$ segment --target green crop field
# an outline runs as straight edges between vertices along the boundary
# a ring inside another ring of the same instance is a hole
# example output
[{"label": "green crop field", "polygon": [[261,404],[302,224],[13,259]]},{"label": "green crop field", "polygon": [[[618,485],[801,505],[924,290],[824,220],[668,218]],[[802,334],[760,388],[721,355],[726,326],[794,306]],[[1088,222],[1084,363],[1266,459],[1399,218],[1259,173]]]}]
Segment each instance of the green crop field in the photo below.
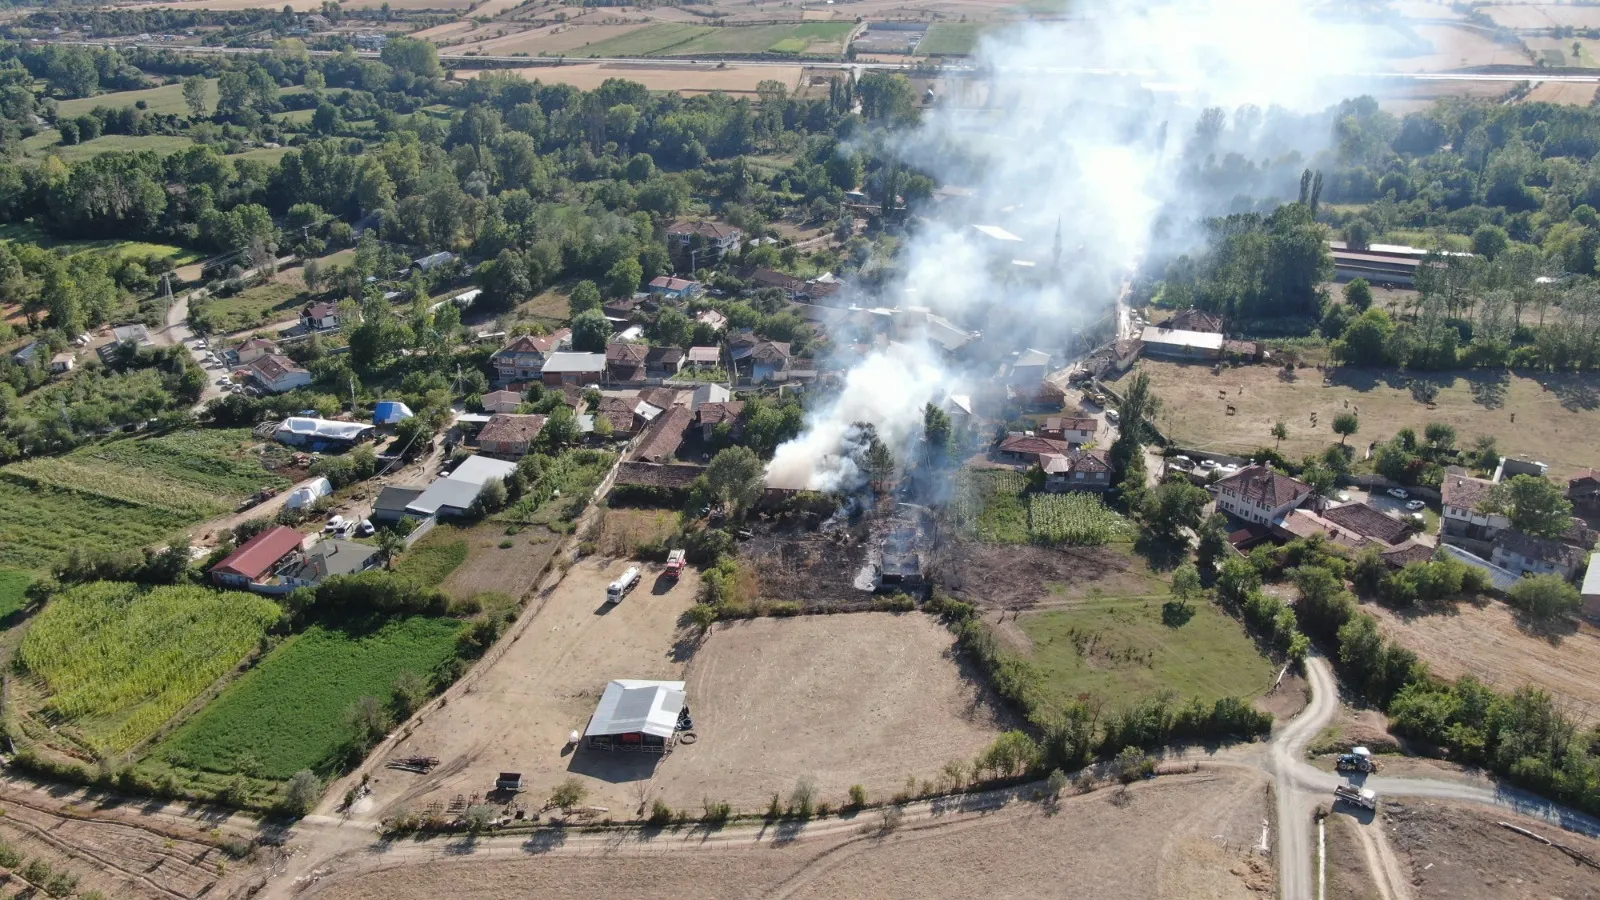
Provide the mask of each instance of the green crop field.
[{"label": "green crop field", "polygon": [[983,31],[989,26],[970,23],[935,23],[929,27],[927,34],[919,44],[916,52],[918,56],[962,56],[971,54],[975,49]]},{"label": "green crop field", "polygon": [[830,51],[841,52],[844,39],[854,27],[852,23],[808,22],[791,24],[718,27],[674,23],[654,25],[590,45],[584,49],[589,56],[691,56],[700,54],[776,52],[799,55],[814,46],[831,44]]},{"label": "green crop field", "polygon": [[412,617],[361,635],[316,626],[285,641],[202,712],[179,728],[156,748],[154,756],[172,765],[216,772],[231,772],[241,757],[253,756],[263,777],[284,779],[307,767],[327,772],[337,766],[340,750],[350,736],[344,715],[363,696],[387,701],[395,678],[406,669],[425,676],[452,656],[463,623],[452,619]]},{"label": "green crop field", "polygon": [[1135,530],[1125,518],[1106,507],[1098,495],[1085,493],[1034,493],[1028,497],[1028,527],[1030,538],[1037,543],[1087,546],[1103,544],[1116,539],[1132,539]]},{"label": "green crop field", "polygon": [[26,590],[34,579],[29,573],[17,570],[0,568],[0,623],[24,607]]},{"label": "green crop field", "polygon": [[[135,106],[140,101],[145,102],[147,111],[154,113],[173,114],[187,117],[191,113],[183,96],[181,83],[173,83],[159,87],[140,90],[113,92],[90,97],[63,101],[58,105],[58,115],[62,117],[74,117],[87,114],[97,107],[117,108]],[[214,110],[217,102],[217,79],[207,79],[206,110]]]},{"label": "green crop field", "polygon": [[1193,617],[1176,627],[1163,623],[1161,599],[1089,598],[1075,609],[1025,614],[1016,622],[1033,646],[1028,656],[1041,673],[1048,704],[1058,707],[1084,694],[1092,695],[1117,708],[1169,691],[1184,699],[1196,697],[1207,703],[1226,696],[1254,698],[1271,687],[1277,671],[1257,650],[1241,625],[1207,602],[1192,603]]},{"label": "green crop field", "polygon": [[130,584],[103,582],[75,587],[54,596],[29,626],[18,650],[18,665],[41,682],[46,698],[38,711],[47,720],[71,726],[92,748],[123,752],[149,736],[257,646],[268,627],[282,615],[276,604],[252,594],[226,593],[195,586],[168,586],[145,590]]},{"label": "green crop field", "polygon": [[454,527],[438,526],[401,555],[394,569],[424,585],[435,586],[440,584],[467,559],[469,548],[467,542]]},{"label": "green crop field", "polygon": [[191,430],[153,437],[118,438],[84,447],[64,456],[29,460],[0,467],[0,564],[28,570],[43,570],[70,550],[132,550],[160,541],[180,529],[228,511],[247,495],[266,486],[285,487],[289,481],[268,473],[257,460],[241,453],[240,447],[251,440],[248,429]]}]

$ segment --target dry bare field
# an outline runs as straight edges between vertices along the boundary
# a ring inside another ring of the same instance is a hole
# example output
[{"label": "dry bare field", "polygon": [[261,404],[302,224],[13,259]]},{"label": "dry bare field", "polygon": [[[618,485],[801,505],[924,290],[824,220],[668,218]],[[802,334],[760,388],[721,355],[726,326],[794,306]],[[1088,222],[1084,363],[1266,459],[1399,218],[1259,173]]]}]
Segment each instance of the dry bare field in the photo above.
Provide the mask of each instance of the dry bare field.
[{"label": "dry bare field", "polygon": [[608,849],[579,848],[478,855],[470,845],[458,853],[430,853],[424,866],[404,849],[353,863],[357,869],[333,873],[305,895],[346,900],[431,900],[440,896],[491,900],[559,896],[566,900],[605,900],[647,884],[652,894],[724,900],[922,900],[929,897],[1084,898],[1099,900],[1255,900],[1271,894],[1275,877],[1271,860],[1255,851],[1263,819],[1270,815],[1265,781],[1254,773],[1207,773],[1166,777],[1133,786],[1120,802],[1111,789],[1065,798],[1053,816],[1033,804],[1018,804],[985,816],[921,820],[885,837],[860,835],[855,829],[835,829],[828,835],[721,847],[712,852],[694,852],[706,839],[704,832],[668,832],[647,842],[618,841]]},{"label": "dry bare field", "polygon": [[1517,47],[1498,43],[1481,31],[1467,26],[1438,24],[1414,26],[1414,30],[1421,39],[1431,44],[1431,51],[1414,55],[1392,57],[1386,61],[1400,71],[1443,71],[1467,67],[1501,64],[1526,65],[1530,61]]},{"label": "dry bare field", "polygon": [[1486,99],[1500,98],[1509,90],[1505,83],[1474,81],[1428,81],[1419,83],[1411,82],[1391,83],[1382,87],[1380,92],[1374,92],[1381,107],[1392,114],[1400,116],[1429,109],[1440,99],[1459,97]]},{"label": "dry bare field", "polygon": [[[533,67],[501,71],[513,71],[530,80],[538,80],[545,83],[566,83],[584,90],[596,89],[608,78],[620,78],[640,83],[650,90],[677,91],[690,94],[716,91],[754,93],[759,82],[768,79],[780,81],[792,89],[800,77],[802,66],[741,66],[733,63],[724,68],[712,66],[673,66],[653,67],[648,65],[576,63],[558,66]],[[475,77],[479,71],[464,70],[458,73],[460,78]]]},{"label": "dry bare field", "polygon": [[1595,97],[1597,88],[1596,84],[1561,83],[1543,82],[1535,86],[1524,99],[1525,103],[1541,102],[1573,105],[1587,107]]},{"label": "dry bare field", "polygon": [[422,754],[440,757],[442,765],[427,777],[380,769],[375,777],[374,808],[384,811],[402,803],[419,812],[427,803],[489,792],[499,771],[522,771],[529,802],[536,807],[568,775],[580,777],[590,790],[589,803],[617,810],[620,818],[630,817],[638,803],[635,787],[649,779],[656,760],[652,754],[572,753],[566,742],[570,731],[584,729],[606,684],[613,679],[683,679],[684,664],[678,652],[679,618],[691,605],[700,585],[697,573],[691,568],[676,585],[657,579],[662,567],[646,564],[643,583],[619,605],[611,608],[604,603],[605,586],[635,562],[589,558],[575,564],[549,595],[530,601],[537,609],[520,630],[501,639],[511,642],[499,660],[468,675],[461,694],[430,714],[394,749],[394,756]]},{"label": "dry bare field", "polygon": [[1496,24],[1513,29],[1546,29],[1554,27],[1572,27],[1577,28],[1600,27],[1600,7],[1543,3],[1505,3],[1486,6],[1482,8]]},{"label": "dry bare field", "polygon": [[1521,629],[1510,607],[1494,601],[1482,607],[1462,602],[1451,612],[1403,617],[1374,603],[1363,606],[1379,619],[1382,631],[1421,656],[1436,674],[1452,679],[1468,673],[1508,691],[1527,683],[1542,687],[1563,703],[1569,712],[1584,723],[1600,722],[1600,629],[1584,622],[1568,633],[1547,637]]},{"label": "dry bare field", "polygon": [[593,23],[583,22],[561,24],[518,32],[501,37],[478,35],[476,40],[460,48],[452,48],[452,53],[469,48],[483,55],[512,55],[523,53],[532,56],[566,54],[572,56],[583,56],[583,47],[649,27],[649,21],[638,21],[614,24],[601,24],[597,21]]},{"label": "dry bare field", "polygon": [[872,797],[884,798],[905,789],[908,777],[934,782],[946,762],[969,761],[995,738],[1002,723],[985,690],[949,658],[955,638],[931,617],[922,614],[858,613],[745,620],[719,624],[695,653],[688,670],[688,698],[700,740],[675,750],[657,773],[655,794],[673,806],[698,806],[705,798],[730,802],[739,812],[760,812],[774,791],[787,796],[801,777],[813,779],[822,800],[842,805],[852,784],[862,784]]},{"label": "dry bare field", "polygon": [[[1273,443],[1270,430],[1280,418],[1290,430],[1281,450],[1291,458],[1318,451],[1339,439],[1330,429],[1334,415],[1348,409],[1359,412],[1360,431],[1349,440],[1359,447],[1390,438],[1402,427],[1420,428],[1428,422],[1445,422],[1455,426],[1463,445],[1484,434],[1496,436],[1502,454],[1530,456],[1551,465],[1550,477],[1563,479],[1600,461],[1600,375],[1507,375],[1503,381],[1487,372],[1419,373],[1414,380],[1430,380],[1439,386],[1434,409],[1413,397],[1413,377],[1395,370],[1339,369],[1327,386],[1318,370],[1303,367],[1288,381],[1272,366],[1232,367],[1213,377],[1209,365],[1141,360],[1136,368],[1151,375],[1153,391],[1164,403],[1157,424],[1179,443],[1198,449],[1246,453]],[[1318,412],[1318,427],[1310,426],[1310,412]],[[1225,406],[1232,404],[1237,413],[1226,416]]]},{"label": "dry bare field", "polygon": [[1386,801],[1382,818],[1401,865],[1409,871],[1411,900],[1456,900],[1479,897],[1501,900],[1549,900],[1553,898],[1594,898],[1600,891],[1600,873],[1575,862],[1562,852],[1497,826],[1498,822],[1507,821],[1564,844],[1593,858],[1600,858],[1600,842],[1498,809],[1492,811],[1460,804],[1412,800],[1400,802]]}]

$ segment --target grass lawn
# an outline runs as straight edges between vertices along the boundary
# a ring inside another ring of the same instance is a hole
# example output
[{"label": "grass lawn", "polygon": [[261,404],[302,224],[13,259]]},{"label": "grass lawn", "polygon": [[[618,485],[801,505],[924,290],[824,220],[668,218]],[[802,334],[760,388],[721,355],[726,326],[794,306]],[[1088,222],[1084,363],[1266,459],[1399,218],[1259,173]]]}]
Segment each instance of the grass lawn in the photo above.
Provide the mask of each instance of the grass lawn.
[{"label": "grass lawn", "polygon": [[17,655],[18,665],[31,676],[18,693],[27,696],[42,688],[42,702],[34,709],[47,721],[93,749],[123,752],[152,735],[160,726],[257,647],[267,628],[282,615],[276,603],[252,594],[217,591],[193,585],[156,587],[147,591],[129,583],[102,582],[77,586],[54,596],[29,625]]},{"label": "grass lawn", "polygon": [[292,152],[292,148],[282,146],[275,148],[257,148],[230,155],[228,159],[239,160],[252,160],[277,164],[287,153]]},{"label": "grass lawn", "polygon": [[1087,600],[1078,608],[1024,614],[1016,623],[1033,647],[1027,655],[1043,676],[1043,687],[1052,705],[1062,705],[1089,693],[1118,708],[1169,691],[1184,699],[1197,697],[1208,703],[1224,696],[1254,698],[1270,688],[1277,673],[1272,663],[1258,652],[1240,624],[1206,602],[1193,604],[1194,616],[1181,626],[1171,627],[1162,622],[1162,599],[1114,599]]},{"label": "grass lawn", "polygon": [[0,568],[0,622],[24,608],[26,591],[34,579],[29,573],[18,570]]},{"label": "grass lawn", "polygon": [[110,152],[152,152],[165,155],[186,149],[193,144],[192,139],[186,136],[164,135],[104,135],[91,141],[72,145],[61,145],[59,132],[50,129],[25,140],[21,144],[25,156],[40,157],[55,154],[66,162],[75,162]]},{"label": "grass lawn", "polygon": [[[1284,421],[1290,434],[1280,450],[1290,459],[1319,451],[1340,439],[1330,430],[1334,416],[1347,410],[1358,413],[1359,430],[1348,442],[1358,447],[1390,438],[1405,426],[1421,431],[1430,422],[1445,422],[1457,428],[1459,446],[1470,446],[1478,436],[1495,435],[1501,454],[1524,455],[1550,464],[1550,476],[1559,480],[1595,464],[1594,446],[1600,445],[1600,374],[1531,374],[1478,371],[1410,373],[1392,369],[1335,369],[1327,381],[1314,369],[1301,369],[1293,380],[1284,380],[1279,369],[1264,365],[1229,368],[1214,376],[1209,365],[1140,360],[1136,369],[1150,373],[1153,394],[1163,402],[1156,424],[1184,447],[1242,454],[1274,443],[1270,431],[1276,421]],[[1420,390],[1430,384],[1438,387],[1432,410]],[[1316,427],[1309,420],[1313,411],[1319,416]],[[1235,415],[1226,415],[1227,405],[1235,406]]]},{"label": "grass lawn", "polygon": [[550,323],[566,323],[571,317],[571,312],[568,294],[554,290],[547,290],[519,306],[517,310],[519,317],[540,320]]},{"label": "grass lawn", "polygon": [[690,56],[698,54],[770,52],[800,54],[815,45],[833,44],[835,48],[842,47],[843,39],[854,26],[850,23],[809,22],[768,25],[715,27],[677,23],[657,24],[590,45],[583,49],[591,56]]},{"label": "grass lawn", "polygon": [[0,243],[28,243],[64,251],[71,255],[87,252],[98,252],[107,253],[120,257],[132,256],[169,258],[177,265],[185,265],[203,258],[202,253],[174,245],[135,241],[95,240],[58,241],[47,232],[28,223],[9,223],[0,226]]},{"label": "grass lawn", "polygon": [[929,28],[925,37],[919,44],[916,52],[917,56],[945,56],[968,55],[974,51],[982,32],[989,26],[972,23],[934,23]]},{"label": "grass lawn", "polygon": [[302,305],[303,283],[297,278],[291,279],[288,273],[280,273],[273,281],[247,289],[229,297],[208,299],[202,302],[204,316],[217,332],[230,332],[245,328],[294,318],[296,310]]},{"label": "grass lawn", "polygon": [[82,447],[65,456],[33,459],[0,467],[0,565],[42,572],[69,550],[130,550],[160,542],[181,529],[232,509],[242,498],[265,486],[287,487],[287,480],[272,475],[239,448],[252,440],[247,429],[187,430],[154,437],[118,438]]},{"label": "grass lawn", "polygon": [[[85,98],[62,101],[58,107],[58,115],[64,117],[74,117],[87,114],[97,107],[117,108],[134,106],[140,101],[145,101],[148,112],[188,116],[190,112],[182,92],[182,86],[179,82],[154,88],[107,93]],[[217,79],[207,79],[206,110],[214,110],[217,102]]]},{"label": "grass lawn", "polygon": [[339,769],[341,750],[350,736],[345,714],[361,697],[388,700],[396,676],[407,670],[426,676],[451,657],[464,623],[452,619],[415,617],[388,623],[372,632],[356,633],[316,626],[285,641],[211,704],[155,748],[153,756],[172,765],[222,773],[233,771],[242,757],[253,756],[262,777],[286,779],[305,767],[327,772]]},{"label": "grass lawn", "polygon": [[438,526],[401,555],[395,566],[396,571],[429,586],[438,586],[465,561],[468,555],[468,544],[455,528],[448,526]]}]

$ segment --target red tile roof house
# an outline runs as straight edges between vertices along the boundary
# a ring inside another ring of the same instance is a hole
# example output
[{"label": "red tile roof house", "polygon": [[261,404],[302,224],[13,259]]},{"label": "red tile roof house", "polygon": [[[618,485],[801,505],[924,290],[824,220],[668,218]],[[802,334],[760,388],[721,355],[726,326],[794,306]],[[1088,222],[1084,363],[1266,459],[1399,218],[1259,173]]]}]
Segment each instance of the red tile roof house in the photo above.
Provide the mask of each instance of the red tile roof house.
[{"label": "red tile roof house", "polygon": [[702,403],[694,414],[694,422],[700,428],[703,441],[710,441],[713,437],[715,428],[725,422],[729,424],[732,437],[737,440],[742,432],[745,403],[740,401]]},{"label": "red tile roof house", "polygon": [[1247,467],[1215,483],[1218,509],[1246,522],[1268,525],[1298,506],[1314,493],[1309,485],[1259,464]]},{"label": "red tile roof house", "polygon": [[480,452],[492,456],[514,459],[524,456],[530,451],[532,443],[542,431],[547,419],[544,415],[519,415],[497,414],[492,416],[479,433],[477,439]]},{"label": "red tile roof house", "polygon": [[1075,450],[1065,454],[1045,453],[1039,455],[1040,465],[1046,477],[1045,489],[1052,492],[1075,491],[1107,491],[1110,487],[1111,467],[1104,452],[1097,450]]},{"label": "red tile roof house", "polygon": [[649,282],[649,291],[652,295],[663,299],[676,300],[694,296],[700,292],[701,286],[699,282],[691,280],[667,276],[658,276]]},{"label": "red tile roof house", "polygon": [[1001,441],[996,450],[997,455],[1005,460],[1030,464],[1041,462],[1041,457],[1046,454],[1067,455],[1073,451],[1070,445],[1063,441],[1021,434],[1011,434]]},{"label": "red tile roof house", "polygon": [[313,380],[311,373],[285,357],[268,354],[259,357],[252,363],[243,368],[264,390],[274,393],[282,393],[311,384]]},{"label": "red tile roof house", "polygon": [[693,417],[686,406],[675,406],[657,418],[646,431],[634,456],[635,460],[661,463],[670,462],[683,442],[684,434]]},{"label": "red tile roof house", "polygon": [[325,330],[339,327],[340,322],[337,305],[327,302],[318,302],[309,304],[301,310],[300,321],[302,328],[306,331]]},{"label": "red tile roof house", "polygon": [[1098,421],[1091,417],[1062,417],[1052,416],[1046,418],[1039,432],[1040,436],[1056,440],[1063,440],[1073,444],[1084,444],[1094,440],[1098,430]]},{"label": "red tile roof house", "polygon": [[672,377],[681,371],[686,357],[685,351],[676,347],[650,347],[646,355],[645,364],[647,377],[665,379]]},{"label": "red tile roof house", "polygon": [[744,233],[738,228],[718,222],[702,221],[677,221],[667,228],[666,237],[669,253],[687,264],[688,269],[698,269],[714,263],[740,245]]},{"label": "red tile roof house", "polygon": [[1590,468],[1569,479],[1566,494],[1568,500],[1578,509],[1591,511],[1600,510],[1600,471]]},{"label": "red tile roof house", "polygon": [[526,335],[516,338],[494,354],[492,360],[496,373],[496,380],[501,383],[526,382],[539,380],[544,365],[550,355],[570,346],[571,329],[564,328],[544,336]]},{"label": "red tile roof house", "polygon": [[621,342],[615,342],[606,347],[606,374],[608,382],[617,383],[625,383],[645,380],[646,361],[650,348],[645,344]]},{"label": "red tile roof house", "polygon": [[209,573],[214,583],[219,585],[244,588],[267,579],[287,557],[301,549],[304,536],[292,529],[284,526],[274,526],[250,539],[210,569]]},{"label": "red tile roof house", "polygon": [[484,411],[491,414],[498,413],[514,413],[524,400],[521,392],[512,390],[499,390],[482,395],[482,403]]}]

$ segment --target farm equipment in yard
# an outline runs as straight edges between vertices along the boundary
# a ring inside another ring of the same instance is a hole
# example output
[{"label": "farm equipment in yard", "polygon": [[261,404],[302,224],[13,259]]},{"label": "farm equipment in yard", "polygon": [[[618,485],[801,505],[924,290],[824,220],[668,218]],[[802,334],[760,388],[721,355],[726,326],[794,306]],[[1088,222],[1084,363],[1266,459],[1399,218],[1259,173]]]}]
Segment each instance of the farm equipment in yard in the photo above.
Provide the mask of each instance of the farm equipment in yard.
[{"label": "farm equipment in yard", "polygon": [[680,577],[686,565],[686,552],[681,549],[670,551],[666,562],[665,575],[670,578],[675,580]]},{"label": "farm equipment in yard", "polygon": [[1339,756],[1335,764],[1336,770],[1342,772],[1353,772],[1370,773],[1378,771],[1380,765],[1372,756],[1371,751],[1365,747],[1354,747],[1351,753]]},{"label": "farm equipment in yard", "polygon": [[432,768],[437,766],[440,761],[436,756],[413,756],[401,757],[391,760],[386,764],[386,768],[408,771],[419,774],[429,774]]},{"label": "farm equipment in yard", "polygon": [[1364,809],[1376,811],[1378,801],[1376,793],[1370,789],[1356,787],[1348,785],[1337,785],[1334,791],[1335,802],[1342,801]]},{"label": "farm equipment in yard", "polygon": [[241,512],[265,502],[274,497],[279,493],[279,489],[267,488],[259,491],[255,494],[245,500],[236,510]]},{"label": "farm equipment in yard", "polygon": [[520,772],[501,772],[495,783],[495,791],[502,792],[517,793],[523,791],[522,776]]}]

